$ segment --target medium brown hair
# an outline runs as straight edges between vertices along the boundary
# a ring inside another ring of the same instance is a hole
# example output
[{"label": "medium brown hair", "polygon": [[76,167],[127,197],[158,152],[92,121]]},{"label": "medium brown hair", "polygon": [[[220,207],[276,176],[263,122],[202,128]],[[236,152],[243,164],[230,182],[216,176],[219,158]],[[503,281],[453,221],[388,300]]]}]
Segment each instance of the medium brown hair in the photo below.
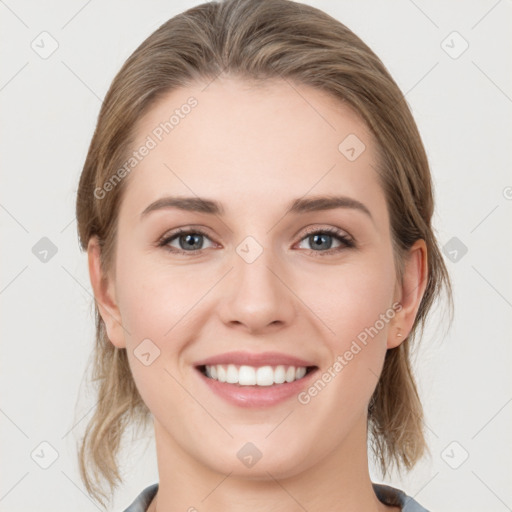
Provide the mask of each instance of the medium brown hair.
[{"label": "medium brown hair", "polygon": [[[434,206],[432,182],[428,162],[417,127],[403,95],[383,64],[365,43],[340,22],[318,9],[288,0],[229,0],[201,4],[170,19],[145,40],[127,60],[114,79],[104,100],[80,179],[76,207],[80,244],[85,251],[91,237],[98,237],[101,249],[101,266],[105,273],[113,272],[117,219],[127,180],[122,180],[100,199],[95,192],[117,173],[129,154],[138,122],[157,100],[172,90],[202,81],[212,81],[222,73],[244,80],[262,81],[280,78],[319,89],[350,106],[367,124],[376,141],[379,156],[378,173],[386,197],[397,272],[401,279],[404,255],[416,240],[425,239],[428,256],[428,280],[411,333],[400,345],[387,351],[382,373],[368,407],[368,428],[373,450],[384,476],[393,464],[410,469],[428,451],[423,432],[423,411],[411,369],[410,344],[418,333],[422,333],[427,314],[444,285],[451,306],[451,284],[431,224]],[[110,495],[121,480],[117,459],[123,433],[128,425],[139,422],[147,426],[150,414],[135,385],[128,362],[126,350],[115,347],[108,339],[104,323],[95,304],[96,328],[92,378],[95,383],[98,402],[79,447],[79,463],[81,476],[88,491],[99,502],[104,504],[104,481],[110,485]]]}]

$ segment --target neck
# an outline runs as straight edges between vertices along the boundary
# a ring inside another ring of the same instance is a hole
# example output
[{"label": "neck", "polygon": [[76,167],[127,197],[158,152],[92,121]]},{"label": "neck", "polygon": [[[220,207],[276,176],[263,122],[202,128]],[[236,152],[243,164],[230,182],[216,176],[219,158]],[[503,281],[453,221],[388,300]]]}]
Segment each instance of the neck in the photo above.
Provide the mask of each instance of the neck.
[{"label": "neck", "polygon": [[299,509],[310,511],[325,510],[349,512],[364,510],[370,512],[399,511],[399,507],[389,507],[380,502],[374,493],[368,469],[366,418],[362,418],[356,429],[345,438],[342,444],[298,473],[293,474],[293,467],[288,472],[277,468],[260,468],[248,478],[233,471],[223,474],[202,463],[181,449],[155,419],[155,438],[157,446],[159,489],[147,512],[164,512],[172,510],[219,512],[246,512],[263,509],[267,512],[295,512]]}]

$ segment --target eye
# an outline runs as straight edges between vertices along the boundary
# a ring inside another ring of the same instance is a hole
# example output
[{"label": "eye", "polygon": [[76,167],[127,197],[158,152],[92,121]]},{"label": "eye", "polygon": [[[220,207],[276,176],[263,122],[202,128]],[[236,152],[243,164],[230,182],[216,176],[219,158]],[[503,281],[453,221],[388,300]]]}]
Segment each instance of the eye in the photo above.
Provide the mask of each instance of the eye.
[{"label": "eye", "polygon": [[[301,240],[301,244],[304,241],[308,242],[312,248],[310,251],[318,253],[317,255],[322,256],[338,252],[347,248],[355,247],[355,244],[352,238],[342,231],[336,228],[328,228],[320,229],[316,228],[308,231],[305,237]],[[338,242],[338,246],[333,247],[333,240]]]},{"label": "eye", "polygon": [[[205,238],[209,237],[204,231],[197,229],[180,229],[169,235],[166,235],[158,244],[159,246],[164,247],[170,251],[170,252],[184,254],[196,253],[204,249],[203,244]],[[178,247],[171,245],[171,243],[177,243]]]},{"label": "eye", "polygon": [[[312,248],[308,250],[316,255],[321,256],[327,255],[338,252],[347,248],[355,247],[355,241],[344,232],[336,228],[326,228],[322,229],[314,228],[306,232],[306,236],[302,238],[300,243],[308,242]],[[181,228],[165,236],[158,242],[158,246],[164,248],[172,253],[179,254],[192,255],[197,254],[209,247],[204,247],[204,239],[210,240],[208,234],[199,228]],[[333,248],[333,240],[339,244]],[[213,242],[210,247],[216,246]]]}]

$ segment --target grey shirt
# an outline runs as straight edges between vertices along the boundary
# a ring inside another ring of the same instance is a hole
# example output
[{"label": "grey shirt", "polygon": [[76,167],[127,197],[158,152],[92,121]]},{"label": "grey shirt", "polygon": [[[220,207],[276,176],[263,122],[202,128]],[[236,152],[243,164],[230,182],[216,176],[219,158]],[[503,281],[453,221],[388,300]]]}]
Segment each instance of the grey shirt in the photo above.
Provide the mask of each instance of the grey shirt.
[{"label": "grey shirt", "polygon": [[[403,512],[429,512],[416,501],[407,495],[401,490],[387,485],[372,483],[376,495],[381,502],[387,505],[394,506],[400,506]],[[128,508],[123,512],[146,512],[149,505],[156,494],[158,489],[158,482],[147,487],[142,491]]]}]

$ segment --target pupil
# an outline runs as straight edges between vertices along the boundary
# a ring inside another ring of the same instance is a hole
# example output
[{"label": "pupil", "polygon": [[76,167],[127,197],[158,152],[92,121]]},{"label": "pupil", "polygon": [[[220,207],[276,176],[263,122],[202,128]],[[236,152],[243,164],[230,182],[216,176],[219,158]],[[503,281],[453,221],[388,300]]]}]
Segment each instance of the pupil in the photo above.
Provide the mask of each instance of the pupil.
[{"label": "pupil", "polygon": [[200,242],[196,241],[203,235],[192,235],[188,234],[181,238],[181,239],[185,238],[186,242],[185,241],[186,247],[181,246],[183,247],[182,248],[198,248],[200,247],[195,247],[195,245],[201,246]]},{"label": "pupil", "polygon": [[[321,248],[322,242],[325,242],[325,239],[331,239],[331,236],[326,234],[315,234],[317,235],[312,235],[312,237],[314,241],[312,245]],[[329,249],[331,245],[331,243],[327,243],[327,247],[323,248]],[[331,241],[333,240],[328,240]]]}]

